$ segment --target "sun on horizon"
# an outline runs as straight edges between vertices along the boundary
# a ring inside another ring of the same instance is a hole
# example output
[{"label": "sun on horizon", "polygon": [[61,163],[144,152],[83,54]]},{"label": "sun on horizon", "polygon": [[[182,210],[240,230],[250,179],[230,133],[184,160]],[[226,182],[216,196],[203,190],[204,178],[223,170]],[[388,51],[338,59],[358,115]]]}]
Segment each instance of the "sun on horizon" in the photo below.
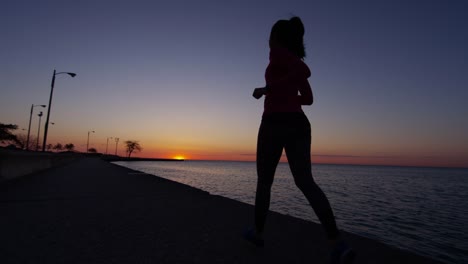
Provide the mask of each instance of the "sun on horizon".
[{"label": "sun on horizon", "polygon": [[185,160],[184,156],[178,155],[174,157],[174,159],[179,160]]}]

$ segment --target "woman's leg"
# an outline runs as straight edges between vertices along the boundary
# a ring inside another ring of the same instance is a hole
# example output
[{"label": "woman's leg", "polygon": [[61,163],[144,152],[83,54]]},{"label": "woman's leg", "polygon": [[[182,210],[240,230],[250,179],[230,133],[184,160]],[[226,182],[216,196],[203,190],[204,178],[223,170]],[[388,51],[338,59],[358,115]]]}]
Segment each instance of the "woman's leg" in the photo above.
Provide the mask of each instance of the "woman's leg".
[{"label": "woman's leg", "polygon": [[257,145],[257,183],[255,203],[255,226],[257,233],[261,234],[263,231],[266,218],[269,209],[270,201],[271,187],[273,183],[274,176],[277,165],[281,157],[283,149],[283,145],[282,138],[271,120],[269,121],[262,120],[262,123],[259,130]]},{"label": "woman's leg", "polygon": [[311,132],[310,125],[306,117],[304,115],[304,119],[299,119],[297,123],[293,127],[286,141],[285,148],[286,153],[290,167],[292,173],[296,184],[303,193],[309,202],[325,230],[329,239],[331,240],[335,240],[339,237],[339,232],[337,228],[334,215],[328,200],[325,194],[315,182],[312,176],[311,165],[310,147],[311,145]]}]

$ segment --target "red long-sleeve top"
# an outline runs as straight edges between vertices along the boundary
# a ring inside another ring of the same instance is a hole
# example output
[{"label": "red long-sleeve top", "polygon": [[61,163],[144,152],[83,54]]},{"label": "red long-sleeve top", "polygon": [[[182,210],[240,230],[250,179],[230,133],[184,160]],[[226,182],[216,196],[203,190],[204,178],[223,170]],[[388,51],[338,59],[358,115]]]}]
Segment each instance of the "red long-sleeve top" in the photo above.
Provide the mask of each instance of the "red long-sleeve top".
[{"label": "red long-sleeve top", "polygon": [[264,102],[264,111],[263,115],[279,112],[302,112],[301,105],[311,105],[313,101],[312,91],[309,83],[307,79],[310,77],[311,73],[307,65],[297,56],[284,48],[272,48],[270,51],[270,61],[265,73],[265,78],[267,86],[267,91]]}]

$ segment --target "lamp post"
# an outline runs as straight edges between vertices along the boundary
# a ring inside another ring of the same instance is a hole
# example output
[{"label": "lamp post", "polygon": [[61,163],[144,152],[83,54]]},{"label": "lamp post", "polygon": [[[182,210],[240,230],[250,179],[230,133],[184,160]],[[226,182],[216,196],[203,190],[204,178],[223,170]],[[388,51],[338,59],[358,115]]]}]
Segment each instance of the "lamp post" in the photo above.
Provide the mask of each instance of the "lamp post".
[{"label": "lamp post", "polygon": [[40,130],[41,122],[41,118],[43,114],[42,110],[38,115],[39,117],[38,132],[37,136],[36,151],[40,150],[39,149],[39,142]]},{"label": "lamp post", "polygon": [[89,151],[89,141],[90,133],[95,133],[95,131],[88,131],[87,147],[86,150],[87,150],[86,153],[90,152]]},{"label": "lamp post", "polygon": [[116,145],[115,152],[116,157],[117,155],[117,148],[119,140],[119,138],[115,138]]},{"label": "lamp post", "polygon": [[43,107],[44,108],[47,106],[45,105],[36,105],[32,104],[31,106],[29,122],[28,132],[27,137],[26,146],[26,150],[29,150],[29,146],[30,132],[32,116],[33,112],[33,108],[39,106]]},{"label": "lamp post", "polygon": [[106,146],[106,150],[105,154],[107,155],[108,151],[108,145],[109,139],[112,139],[112,137],[108,137],[107,140]]},{"label": "lamp post", "polygon": [[59,74],[67,74],[71,76],[71,77],[75,77],[76,75],[75,73],[67,72],[58,72],[57,74],[55,68],[54,70],[53,75],[51,83],[51,89],[49,101],[47,116],[46,121],[44,134],[43,145],[42,151],[45,152],[45,149],[47,138],[48,129],[50,114],[52,102],[54,85],[55,83],[55,76]]}]

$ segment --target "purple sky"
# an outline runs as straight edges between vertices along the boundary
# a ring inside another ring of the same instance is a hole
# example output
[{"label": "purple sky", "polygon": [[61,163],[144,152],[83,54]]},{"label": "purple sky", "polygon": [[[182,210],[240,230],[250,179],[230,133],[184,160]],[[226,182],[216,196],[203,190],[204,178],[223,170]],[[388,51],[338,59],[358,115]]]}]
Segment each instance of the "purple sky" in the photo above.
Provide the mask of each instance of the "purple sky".
[{"label": "purple sky", "polygon": [[52,70],[77,72],[78,76],[73,79],[63,75],[57,76],[51,120],[57,124],[50,128],[49,138],[52,143],[70,141],[81,147],[86,143],[87,130],[95,130],[93,141],[99,151],[109,136],[140,140],[147,154],[162,155],[178,151],[197,157],[223,157],[255,153],[255,140],[264,102],[251,98],[252,88],[264,85],[264,71],[268,61],[268,38],[271,27],[277,19],[287,19],[292,15],[300,16],[305,24],[306,62],[312,70],[311,84],[316,98],[313,107],[303,107],[313,126],[313,154],[325,156],[360,156],[370,158],[397,157],[430,162],[458,160],[468,166],[468,88],[468,3],[463,1],[224,1],[12,1],[3,1],[0,11],[0,89],[0,123],[16,123],[22,128],[27,128],[30,104],[48,104]]}]

